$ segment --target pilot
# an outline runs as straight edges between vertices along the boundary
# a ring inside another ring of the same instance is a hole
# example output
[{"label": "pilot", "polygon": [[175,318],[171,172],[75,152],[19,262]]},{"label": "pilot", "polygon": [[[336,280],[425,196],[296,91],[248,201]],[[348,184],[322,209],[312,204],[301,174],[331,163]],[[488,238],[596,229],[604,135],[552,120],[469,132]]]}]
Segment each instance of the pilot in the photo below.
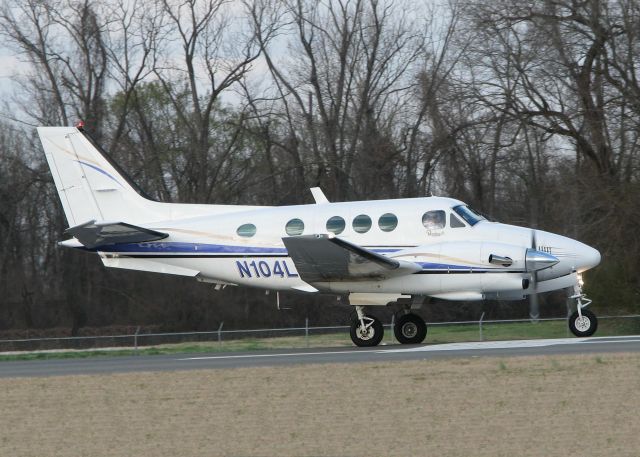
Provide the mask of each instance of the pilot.
[{"label": "pilot", "polygon": [[445,215],[444,211],[437,210],[439,211],[430,211],[424,214],[422,220],[424,227],[428,230],[435,230],[444,228],[445,224]]}]

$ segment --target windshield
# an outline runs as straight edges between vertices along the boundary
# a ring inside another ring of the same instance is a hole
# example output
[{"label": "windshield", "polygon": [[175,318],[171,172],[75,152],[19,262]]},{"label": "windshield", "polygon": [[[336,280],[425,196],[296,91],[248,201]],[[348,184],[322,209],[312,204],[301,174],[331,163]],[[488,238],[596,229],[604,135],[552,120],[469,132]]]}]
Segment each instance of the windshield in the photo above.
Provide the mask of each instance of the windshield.
[{"label": "windshield", "polygon": [[487,219],[479,213],[473,210],[465,205],[460,205],[453,208],[453,212],[454,211],[461,217],[470,225],[473,226],[480,221]]}]

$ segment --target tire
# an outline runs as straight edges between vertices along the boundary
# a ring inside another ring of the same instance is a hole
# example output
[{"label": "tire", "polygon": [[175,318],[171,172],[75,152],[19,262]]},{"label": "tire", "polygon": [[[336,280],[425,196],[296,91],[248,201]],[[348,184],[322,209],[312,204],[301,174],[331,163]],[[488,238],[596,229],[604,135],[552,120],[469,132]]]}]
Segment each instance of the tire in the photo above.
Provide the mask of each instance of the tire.
[{"label": "tire", "polygon": [[365,323],[371,322],[367,334],[363,333],[361,329],[360,320],[356,318],[352,320],[350,328],[350,334],[352,341],[356,346],[363,347],[370,347],[377,346],[382,340],[384,333],[383,325],[380,320],[373,316],[365,315],[364,318]]},{"label": "tire", "polygon": [[419,316],[410,313],[399,316],[394,326],[394,333],[396,340],[402,344],[419,344],[423,342],[427,333],[427,327],[424,321]]},{"label": "tire", "polygon": [[591,336],[597,331],[598,321],[594,313],[586,309],[581,309],[582,316],[581,320],[577,310],[572,313],[569,319],[569,328],[574,335],[578,337],[587,337]]}]

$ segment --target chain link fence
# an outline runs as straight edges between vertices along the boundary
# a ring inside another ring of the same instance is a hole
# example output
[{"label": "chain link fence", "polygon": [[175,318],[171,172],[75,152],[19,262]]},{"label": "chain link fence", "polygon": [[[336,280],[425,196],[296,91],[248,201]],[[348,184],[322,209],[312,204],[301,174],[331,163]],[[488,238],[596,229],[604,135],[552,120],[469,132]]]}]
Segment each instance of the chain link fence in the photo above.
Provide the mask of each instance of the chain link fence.
[{"label": "chain link fence", "polygon": [[[349,326],[310,326],[307,318],[304,326],[299,327],[241,330],[225,330],[222,323],[218,329],[210,331],[166,333],[141,333],[139,327],[135,332],[128,334],[92,336],[18,339],[0,340],[0,352],[18,352],[52,350],[92,350],[110,348],[125,348],[137,350],[138,348],[189,343],[196,345],[200,343],[218,343],[222,348],[222,343],[232,341],[292,337],[297,337],[296,344],[309,346],[309,340],[319,336],[332,334],[348,338]],[[528,319],[484,320],[484,313],[478,320],[451,322],[428,322],[429,332],[426,342],[433,341],[434,334],[437,342],[480,341],[487,339],[500,339],[505,325],[514,324],[521,326],[515,329],[512,336],[506,335],[504,339],[523,338],[560,337],[571,336],[565,318],[538,319],[534,321]],[[599,316],[599,336],[640,334],[640,315],[626,315],[622,316]],[[386,341],[392,342],[393,328],[393,320],[385,325]],[[531,334],[528,329],[540,330],[546,325],[554,322],[553,327],[544,331]],[[523,331],[519,337],[520,327]]]}]

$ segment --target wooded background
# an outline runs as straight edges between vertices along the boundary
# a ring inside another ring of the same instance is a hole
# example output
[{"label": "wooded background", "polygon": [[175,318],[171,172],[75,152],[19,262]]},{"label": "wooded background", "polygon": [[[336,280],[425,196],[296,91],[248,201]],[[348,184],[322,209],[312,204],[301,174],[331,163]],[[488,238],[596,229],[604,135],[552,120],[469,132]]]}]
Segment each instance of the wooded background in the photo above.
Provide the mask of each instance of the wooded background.
[{"label": "wooded background", "polygon": [[[312,203],[309,187],[320,186],[332,201],[443,195],[459,198],[498,221],[544,229],[574,237],[601,250],[603,262],[586,276],[587,289],[599,312],[639,312],[640,179],[640,2],[636,0],[479,1],[305,0],[0,0],[0,46],[16,65],[11,82],[3,82],[0,129],[0,331],[56,328],[57,332],[77,334],[89,327],[140,325],[168,330],[200,330],[216,328],[224,320],[226,329],[296,324],[308,316],[312,323],[345,322],[348,308],[334,304],[336,300],[288,294],[282,299],[292,310],[276,312],[275,295],[236,287],[217,292],[203,283],[147,273],[106,270],[97,257],[56,247],[67,225],[34,126],[71,125],[83,119],[88,130],[152,197],[165,202],[285,205]],[[527,302],[474,304],[438,303],[426,312],[433,318],[476,318],[480,308],[493,317],[527,315]],[[543,300],[543,316],[565,314],[562,296]]]}]

